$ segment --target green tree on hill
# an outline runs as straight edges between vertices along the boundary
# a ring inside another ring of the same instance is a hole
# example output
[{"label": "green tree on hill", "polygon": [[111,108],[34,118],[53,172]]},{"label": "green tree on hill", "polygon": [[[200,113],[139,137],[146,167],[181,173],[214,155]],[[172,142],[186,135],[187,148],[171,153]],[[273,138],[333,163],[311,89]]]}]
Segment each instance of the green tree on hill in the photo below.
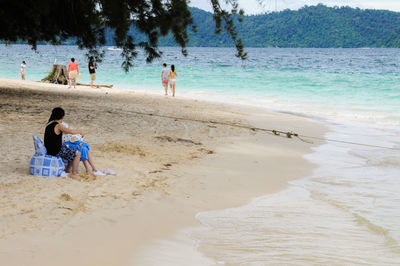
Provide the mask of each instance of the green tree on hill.
[{"label": "green tree on hill", "polygon": [[[323,5],[306,6],[296,11],[290,10],[250,16],[244,16],[242,23],[237,24],[237,33],[242,39],[245,47],[313,47],[317,48],[346,47],[400,47],[400,13],[383,10],[362,10],[357,8],[343,7],[327,7]],[[192,7],[191,11],[194,23],[203,25],[200,33],[200,28],[196,34],[189,29],[189,46],[230,47],[234,45],[225,32],[218,35],[213,34],[212,14]],[[160,45],[173,45],[172,38],[168,37],[160,39]]]}]

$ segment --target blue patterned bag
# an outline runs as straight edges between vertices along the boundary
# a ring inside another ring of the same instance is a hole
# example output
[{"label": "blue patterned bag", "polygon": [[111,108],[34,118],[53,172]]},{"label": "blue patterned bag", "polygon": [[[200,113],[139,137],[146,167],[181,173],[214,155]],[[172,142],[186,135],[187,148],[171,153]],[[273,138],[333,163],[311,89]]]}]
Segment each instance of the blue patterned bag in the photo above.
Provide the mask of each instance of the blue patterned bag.
[{"label": "blue patterned bag", "polygon": [[58,177],[64,171],[65,167],[63,162],[60,157],[52,156],[46,154],[47,152],[45,147],[39,137],[33,135],[34,144],[35,148],[35,153],[30,161],[30,174],[43,177]]}]

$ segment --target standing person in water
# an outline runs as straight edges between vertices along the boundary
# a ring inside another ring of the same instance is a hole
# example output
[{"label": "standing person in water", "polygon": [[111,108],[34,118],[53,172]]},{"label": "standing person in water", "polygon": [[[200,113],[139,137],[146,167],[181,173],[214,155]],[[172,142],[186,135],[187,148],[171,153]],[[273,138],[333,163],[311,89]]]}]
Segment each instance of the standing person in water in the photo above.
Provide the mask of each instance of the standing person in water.
[{"label": "standing person in water", "polygon": [[97,67],[96,63],[95,65],[94,62],[94,58],[92,57],[90,57],[89,64],[88,63],[89,72],[91,80],[90,84],[92,89],[93,87],[93,83],[96,78],[95,70]]},{"label": "standing person in water", "polygon": [[72,84],[72,82],[75,89],[76,87],[76,78],[78,77],[79,73],[78,64],[76,63],[74,58],[71,58],[71,62],[68,64],[69,82],[69,87],[67,88],[71,88]]},{"label": "standing person in water", "polygon": [[178,74],[175,69],[175,66],[173,65],[171,65],[171,70],[169,71],[170,87],[174,98],[175,96],[175,90],[176,82],[176,78],[178,75]]},{"label": "standing person in water", "polygon": [[23,60],[21,66],[20,71],[21,79],[24,80],[25,80],[25,76],[26,62],[24,61]]},{"label": "standing person in water", "polygon": [[165,63],[164,62],[163,67],[161,72],[161,76],[162,84],[165,90],[165,94],[167,97],[168,93],[168,88],[169,76],[169,72],[167,68],[167,64]]}]

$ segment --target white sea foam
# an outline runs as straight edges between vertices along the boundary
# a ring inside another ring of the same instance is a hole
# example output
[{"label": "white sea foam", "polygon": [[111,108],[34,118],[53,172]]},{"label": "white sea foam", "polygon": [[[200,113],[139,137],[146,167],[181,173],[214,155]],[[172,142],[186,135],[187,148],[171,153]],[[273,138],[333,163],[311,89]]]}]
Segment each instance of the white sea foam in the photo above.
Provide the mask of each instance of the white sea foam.
[{"label": "white sea foam", "polygon": [[[398,150],[331,142],[316,148],[314,153],[305,157],[320,166],[309,178],[291,182],[289,189],[276,194],[255,199],[248,205],[238,208],[199,213],[196,218],[206,227],[191,230],[191,234],[186,233],[185,237],[200,242],[199,249],[214,260],[210,265],[216,261],[222,261],[229,265],[308,265],[312,264],[325,265],[394,265],[400,261],[400,226],[397,221],[400,220],[400,186],[398,180],[400,176],[400,154]],[[227,102],[227,97],[232,103],[262,106],[267,102],[270,110],[279,110],[283,112],[322,119],[332,130],[325,138],[391,148],[400,148],[400,142],[398,126],[399,118],[396,114],[366,112],[362,110],[338,108],[327,110],[321,106],[308,106],[298,103],[287,105],[281,101],[268,99],[254,100],[216,95],[205,92],[186,93],[185,97]],[[203,257],[199,261],[204,262]]]},{"label": "white sea foam", "polygon": [[[202,265],[213,265],[217,262],[229,265],[394,265],[400,262],[400,196],[398,192],[400,188],[400,154],[398,150],[342,143],[329,142],[314,149],[314,153],[305,157],[319,166],[311,176],[305,179],[291,182],[289,188],[281,192],[255,199],[249,204],[242,207],[199,213],[196,218],[205,226],[191,229],[177,235],[175,239],[180,239],[180,245],[189,245],[184,248],[194,248],[193,242],[199,244],[196,254],[200,251],[205,255],[197,257],[196,262]],[[393,148],[400,148],[399,132],[397,127],[372,125],[349,116],[345,118],[328,116],[324,121],[333,129],[325,138]],[[151,247],[153,253],[167,246],[174,247],[175,244],[165,242]],[[174,257],[176,253],[172,250],[167,256]],[[318,114],[318,110],[306,114]],[[179,266],[179,259],[173,262]],[[171,265],[160,263],[156,265]]]},{"label": "white sea foam", "polygon": [[144,246],[133,255],[130,264],[134,266],[138,265],[145,266],[204,266],[220,265],[225,263],[219,261],[219,262],[207,257],[202,253],[198,251],[198,241],[193,239],[191,236],[193,230],[199,230],[196,228],[184,228],[171,239],[155,239],[149,245]]},{"label": "white sea foam", "polygon": [[[315,148],[315,152],[305,157],[320,166],[311,177],[291,182],[289,188],[276,194],[258,198],[247,205],[239,208],[199,213],[197,219],[209,229],[194,231],[193,238],[200,240],[200,249],[213,258],[226,261],[230,265],[394,265],[400,262],[400,226],[398,222],[400,218],[400,185],[398,181],[400,177],[400,154],[398,150],[394,150],[328,142],[327,144]],[[366,127],[337,125],[331,125],[333,130],[326,137],[377,145],[381,145],[400,148],[399,136],[385,129],[373,129]]]}]

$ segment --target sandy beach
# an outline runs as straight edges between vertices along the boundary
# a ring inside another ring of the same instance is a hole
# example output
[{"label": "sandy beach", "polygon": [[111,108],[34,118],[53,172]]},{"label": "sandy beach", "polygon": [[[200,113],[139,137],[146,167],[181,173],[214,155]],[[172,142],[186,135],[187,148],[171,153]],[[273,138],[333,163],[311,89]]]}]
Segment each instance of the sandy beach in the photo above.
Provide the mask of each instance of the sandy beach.
[{"label": "sandy beach", "polygon": [[[304,118],[286,114],[268,112],[264,109],[246,106],[167,97],[118,89],[92,89],[85,87],[70,89],[65,86],[0,78],[0,143],[3,151],[0,157],[0,261],[5,265],[134,265],[135,252],[155,239],[168,238],[182,228],[197,225],[196,212],[239,206],[248,202],[255,197],[279,191],[286,187],[288,181],[305,177],[311,174],[315,166],[302,157],[321,142],[307,143],[300,140],[235,126],[236,125],[297,132],[301,134],[322,137],[326,131],[325,126]],[[112,168],[117,174],[100,177],[86,175],[82,164],[79,181],[68,178],[42,178],[29,175],[29,160],[34,152],[32,133],[43,139],[44,128],[52,108],[59,106],[66,110],[65,120],[70,126],[84,131],[99,170]]]}]

